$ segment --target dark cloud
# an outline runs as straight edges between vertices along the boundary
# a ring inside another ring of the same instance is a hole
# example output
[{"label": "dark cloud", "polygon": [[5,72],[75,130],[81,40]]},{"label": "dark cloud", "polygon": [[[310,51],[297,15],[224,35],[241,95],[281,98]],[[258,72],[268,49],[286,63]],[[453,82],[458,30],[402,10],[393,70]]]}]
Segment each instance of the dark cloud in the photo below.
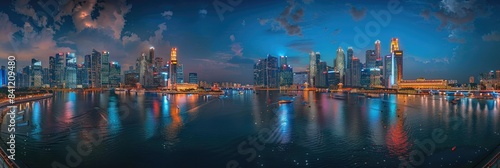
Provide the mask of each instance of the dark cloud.
[{"label": "dark cloud", "polygon": [[420,16],[422,16],[425,20],[429,20],[431,13],[428,9],[424,9],[420,14]]},{"label": "dark cloud", "polygon": [[266,25],[269,21],[269,19],[267,19],[257,18],[258,21],[260,25]]},{"label": "dark cloud", "polygon": [[305,39],[301,40],[295,40],[290,42],[286,45],[287,47],[295,50],[301,52],[308,53],[312,51],[314,46],[314,41],[311,39]]},{"label": "dark cloud", "polygon": [[165,12],[161,13],[162,16],[169,20],[172,18],[173,14],[173,12],[171,11],[163,11]]},{"label": "dark cloud", "polygon": [[303,8],[299,8],[299,9],[295,11],[296,12],[291,15],[291,16],[294,22],[300,22],[302,19],[304,15],[304,10]]},{"label": "dark cloud", "polygon": [[482,36],[482,39],[485,41],[500,41],[500,35],[497,31],[493,31],[490,33],[486,34]]},{"label": "dark cloud", "polygon": [[361,8],[357,9],[355,6],[351,6],[351,9],[349,11],[350,14],[355,21],[359,21],[365,18],[367,10],[366,8]]},{"label": "dark cloud", "polygon": [[[302,8],[298,9],[295,13],[292,13],[292,11],[295,6],[295,2],[292,0],[290,0],[285,8],[281,13],[275,20],[279,25],[282,28],[287,32],[287,34],[292,36],[295,35],[302,36],[302,31],[301,27],[297,24],[289,21],[290,16],[293,20],[299,20],[303,17],[304,13],[303,9]],[[272,30],[275,30],[274,26]]]}]

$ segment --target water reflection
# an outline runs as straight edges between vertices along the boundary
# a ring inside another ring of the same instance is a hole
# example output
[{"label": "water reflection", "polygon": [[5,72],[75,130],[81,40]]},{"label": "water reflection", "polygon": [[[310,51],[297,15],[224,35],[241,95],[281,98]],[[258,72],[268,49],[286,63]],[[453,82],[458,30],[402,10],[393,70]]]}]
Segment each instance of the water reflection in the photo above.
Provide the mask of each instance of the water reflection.
[{"label": "water reflection", "polygon": [[[408,133],[405,128],[405,118],[406,120],[405,109],[406,107],[403,105],[397,105],[397,108],[395,112],[397,116],[395,117],[396,121],[396,123],[390,127],[388,132],[386,136],[386,142],[390,155],[398,157],[401,156],[407,156],[408,153],[412,145],[409,141],[408,138]],[[402,97],[398,95],[397,98],[398,102],[401,102],[403,98]]]}]

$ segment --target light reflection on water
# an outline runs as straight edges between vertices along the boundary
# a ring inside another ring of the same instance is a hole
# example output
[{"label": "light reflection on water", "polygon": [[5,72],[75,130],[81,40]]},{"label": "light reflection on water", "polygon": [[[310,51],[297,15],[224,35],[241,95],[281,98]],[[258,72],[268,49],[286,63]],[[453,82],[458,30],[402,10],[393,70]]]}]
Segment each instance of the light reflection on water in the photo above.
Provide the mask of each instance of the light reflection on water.
[{"label": "light reflection on water", "polygon": [[[443,129],[448,136],[447,142],[436,145],[436,156],[451,156],[439,162],[446,164],[458,164],[454,155],[447,154],[452,146],[456,146],[462,157],[476,162],[488,152],[484,148],[491,148],[500,142],[500,119],[498,99],[492,100],[482,100],[462,98],[457,106],[449,103],[452,97],[444,96],[424,96],[384,95],[379,98],[360,97],[355,94],[347,95],[346,100],[330,98],[327,94],[311,92],[298,92],[292,104],[277,104],[281,96],[280,92],[264,91],[257,94],[250,92],[240,94],[233,92],[226,97],[219,98],[212,96],[178,94],[174,95],[166,95],[146,93],[137,95],[101,93],[97,92],[81,93],[58,93],[55,98],[20,104],[18,108],[26,110],[25,119],[31,122],[30,126],[19,127],[19,134],[27,135],[18,140],[27,142],[18,145],[26,151],[18,157],[34,167],[46,167],[54,160],[64,160],[67,152],[65,148],[91,136],[89,130],[98,129],[103,138],[103,145],[94,147],[92,154],[84,158],[83,167],[114,166],[100,161],[104,157],[110,162],[125,167],[135,162],[141,162],[144,166],[167,165],[174,167],[198,167],[202,166],[224,167],[228,160],[244,161],[242,167],[254,167],[264,163],[270,167],[292,167],[297,165],[292,160],[301,160],[303,165],[307,159],[310,165],[316,167],[327,167],[332,165],[347,167],[366,162],[368,166],[378,162],[380,166],[393,167],[399,165],[399,156],[407,157],[412,150],[418,149],[414,141],[431,138],[431,132],[437,128]],[[251,163],[244,160],[247,156],[238,154],[238,144],[266,128],[277,129],[280,139],[268,145],[257,154],[262,156]],[[452,117],[460,117],[461,124],[458,130],[453,130],[450,123]],[[129,153],[140,153],[146,156],[133,159],[128,158]],[[124,104],[131,109],[128,116],[122,118]],[[188,163],[181,161],[193,157],[200,158],[198,162]],[[426,161],[437,163],[435,156],[426,156]],[[472,152],[468,149],[478,152],[474,155],[464,155]],[[6,134],[2,134],[2,139],[6,140]],[[468,163],[459,163],[468,167]],[[41,156],[35,155],[44,152]]]}]

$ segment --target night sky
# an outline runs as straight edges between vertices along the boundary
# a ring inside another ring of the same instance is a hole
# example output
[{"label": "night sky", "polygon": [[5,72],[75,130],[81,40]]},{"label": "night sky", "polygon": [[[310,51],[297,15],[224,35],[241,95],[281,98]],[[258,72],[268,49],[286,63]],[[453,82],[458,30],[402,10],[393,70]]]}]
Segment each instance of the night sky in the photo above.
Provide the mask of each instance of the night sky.
[{"label": "night sky", "polygon": [[[156,49],[156,56],[170,59],[170,47],[178,47],[178,61],[185,65],[184,73],[197,72],[200,80],[253,83],[253,63],[269,54],[276,56],[285,55],[289,57],[289,62],[296,72],[306,69],[310,51],[320,52],[322,60],[332,67],[336,49],[340,46],[347,50],[348,45],[355,47],[355,56],[365,61],[364,52],[368,49],[374,49],[374,40],[381,40],[382,55],[388,54],[391,37],[399,37],[400,49],[404,50],[404,79],[414,79],[420,77],[431,79],[456,79],[460,82],[466,82],[469,76],[500,68],[500,2],[493,0],[449,0],[435,1],[403,0],[399,1],[335,0],[292,0],[286,1],[228,0],[172,0],[162,1],[156,0],[126,1],[70,0],[66,3],[60,3],[51,16],[50,10],[44,10],[47,6],[32,0],[0,1],[0,61],[4,63],[8,55],[15,55],[19,61],[19,68],[26,66],[32,58],[41,59],[43,67],[48,67],[48,58],[58,52],[75,52],[81,63],[84,55],[91,53],[92,49],[110,51],[110,60],[120,62],[123,70],[128,70],[142,52],[146,52],[153,45]],[[390,13],[390,20],[386,16],[376,17],[376,13]],[[399,3],[395,9],[388,6]]]}]

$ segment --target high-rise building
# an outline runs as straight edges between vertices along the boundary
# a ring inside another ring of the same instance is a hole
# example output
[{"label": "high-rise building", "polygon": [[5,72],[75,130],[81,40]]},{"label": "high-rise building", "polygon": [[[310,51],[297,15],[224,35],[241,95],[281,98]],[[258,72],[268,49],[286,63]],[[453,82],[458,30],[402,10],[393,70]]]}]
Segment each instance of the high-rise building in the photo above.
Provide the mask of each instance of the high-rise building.
[{"label": "high-rise building", "polygon": [[399,50],[399,43],[398,38],[392,38],[391,41],[390,52],[392,53],[397,50]]},{"label": "high-rise building", "polygon": [[364,68],[361,70],[361,74],[360,81],[361,87],[365,88],[369,88],[370,86],[370,73],[371,73],[370,69]]},{"label": "high-rise building", "polygon": [[1,87],[7,86],[8,82],[7,84],[8,77],[7,79],[7,70],[5,66],[1,66],[0,71],[0,87]]},{"label": "high-rise building", "polygon": [[381,74],[381,70],[378,68],[373,68],[369,69],[370,71],[370,88],[378,88],[382,87]]},{"label": "high-rise building", "polygon": [[92,74],[92,70],[91,68],[92,62],[91,60],[92,56],[90,55],[85,55],[84,58],[84,70],[86,73],[86,75],[82,82],[83,87],[87,88],[90,87],[91,87],[90,82]]},{"label": "high-rise building", "polygon": [[496,70],[496,79],[500,79],[500,70]]},{"label": "high-rise building", "polygon": [[281,65],[279,69],[279,85],[282,86],[289,86],[293,84],[293,70],[291,66],[287,64],[283,64],[285,65]]},{"label": "high-rise building", "polygon": [[[335,71],[339,71],[340,77],[340,83],[345,83],[344,77],[345,73],[345,56],[344,51],[340,46],[337,50],[337,52],[335,60]],[[354,63],[351,65],[354,67],[355,66]],[[353,75],[353,73],[350,73],[352,74],[351,79]],[[354,62],[354,58],[353,57],[353,63]],[[354,87],[354,82],[353,85]]]},{"label": "high-rise building", "polygon": [[38,60],[33,58],[32,61],[31,66],[32,70],[31,68],[32,73],[30,75],[30,87],[42,87],[42,65],[41,61]]},{"label": "high-rise building", "polygon": [[471,84],[475,82],[474,80],[474,76],[470,76],[469,81],[470,85]]},{"label": "high-rise building", "polygon": [[280,67],[283,67],[284,65],[288,66],[287,60],[287,56],[281,56],[280,59]]},{"label": "high-rise building", "polygon": [[377,58],[376,51],[374,50],[367,50],[366,53],[366,68],[369,69],[376,68],[376,62]]},{"label": "high-rise building", "polygon": [[393,66],[392,63],[393,59],[392,55],[388,55],[384,57],[384,64],[383,68],[384,82],[386,88],[392,88],[392,86],[394,83],[394,81],[392,79],[393,69],[392,71]]},{"label": "high-rise building", "polygon": [[352,67],[351,71],[352,75],[352,86],[358,87],[361,86],[361,71],[363,66],[359,59],[360,58],[353,57]]},{"label": "high-rise building", "polygon": [[101,57],[101,81],[102,87],[109,87],[110,81],[109,83],[110,65],[109,56],[109,52],[105,51],[103,51]]},{"label": "high-rise building", "polygon": [[155,51],[154,47],[150,47],[149,52],[148,62],[151,64],[155,63],[153,62],[155,59],[155,54],[154,56]]},{"label": "high-rise building", "polygon": [[177,82],[176,79],[177,81],[177,47],[176,49],[175,47],[171,49],[171,61],[169,77],[170,83],[171,88],[174,88]]},{"label": "high-rise building", "polygon": [[50,87],[54,87],[57,86],[55,75],[56,71],[55,67],[56,61],[55,57],[51,56],[49,58],[49,81]]},{"label": "high-rise building", "polygon": [[278,58],[270,55],[268,55],[266,59],[262,59],[257,62],[254,66],[254,85],[257,86],[262,87],[277,88],[279,85],[278,71],[279,69]]},{"label": "high-rise building", "polygon": [[297,72],[293,73],[293,84],[302,85],[306,83],[304,82],[308,82],[308,72],[304,71],[300,72]]},{"label": "high-rise building", "polygon": [[49,68],[43,68],[42,71],[42,85],[46,85],[50,86],[50,72]]},{"label": "high-rise building", "polygon": [[381,42],[380,40],[376,40],[375,43],[375,52],[377,59],[380,59],[381,57],[381,46],[380,42]]},{"label": "high-rise building", "polygon": [[55,59],[55,67],[54,71],[55,85],[56,86],[59,88],[64,88],[65,86],[65,67],[66,63],[65,54],[63,53],[57,53]]},{"label": "high-rise building", "polygon": [[[346,86],[352,86],[352,71],[351,73],[352,67],[353,51],[353,47],[348,47],[347,53],[347,57],[345,62],[345,83],[342,83]],[[334,65],[336,65],[335,62]],[[338,70],[333,70],[336,71]],[[336,85],[339,83],[335,84]],[[339,70],[338,72],[340,72]]]},{"label": "high-rise building", "polygon": [[101,78],[101,74],[102,70],[101,68],[102,64],[101,59],[101,53],[97,51],[94,49],[92,52],[91,58],[90,62],[91,60],[90,66],[91,72],[89,76],[89,87],[95,88],[99,88],[102,87]]},{"label": "high-rise building", "polygon": [[339,75],[340,75],[338,71],[335,71],[334,67],[330,66],[328,66],[328,77],[327,75],[328,85],[329,87],[334,86],[332,87],[337,87],[340,81]]},{"label": "high-rise building", "polygon": [[75,55],[75,53],[68,53],[70,52],[66,53],[66,58],[65,65],[66,63],[65,70],[65,88],[76,88],[77,82],[77,59]]},{"label": "high-rise building", "polygon": [[142,86],[146,86],[147,84],[147,64],[147,59],[145,53],[142,53],[140,57],[137,59],[136,64],[137,73],[139,74],[139,82]]},{"label": "high-rise building", "polygon": [[312,51],[310,54],[309,74],[309,86],[313,86],[312,87],[316,86],[317,77],[318,71],[317,66],[319,62],[319,58],[316,56],[320,54],[316,54]]},{"label": "high-rise building", "polygon": [[87,69],[84,64],[77,64],[77,74],[76,72],[77,76],[76,79],[77,79],[76,83],[77,87],[80,86],[84,87],[88,87],[89,86],[83,84],[86,84],[85,81],[88,81],[87,73]]},{"label": "high-rise building", "polygon": [[326,62],[322,61],[320,61],[318,65],[318,72],[319,72],[317,76],[318,80],[317,79],[316,87],[323,88],[327,88],[328,86],[328,69]]},{"label": "high-rise building", "polygon": [[109,85],[112,87],[120,87],[121,81],[121,65],[117,62],[111,62],[110,65],[110,70],[109,75],[110,73],[109,80]]},{"label": "high-rise building", "polygon": [[397,73],[396,74],[396,83],[398,83],[399,84],[403,79],[403,51],[401,50],[395,50],[394,52],[394,56],[395,64],[397,68],[396,69]]},{"label": "high-rise building", "polygon": [[198,84],[198,78],[197,73],[189,73],[189,83],[192,84]]},{"label": "high-rise building", "polygon": [[184,79],[183,68],[183,64],[177,64],[177,83],[184,83]]}]

